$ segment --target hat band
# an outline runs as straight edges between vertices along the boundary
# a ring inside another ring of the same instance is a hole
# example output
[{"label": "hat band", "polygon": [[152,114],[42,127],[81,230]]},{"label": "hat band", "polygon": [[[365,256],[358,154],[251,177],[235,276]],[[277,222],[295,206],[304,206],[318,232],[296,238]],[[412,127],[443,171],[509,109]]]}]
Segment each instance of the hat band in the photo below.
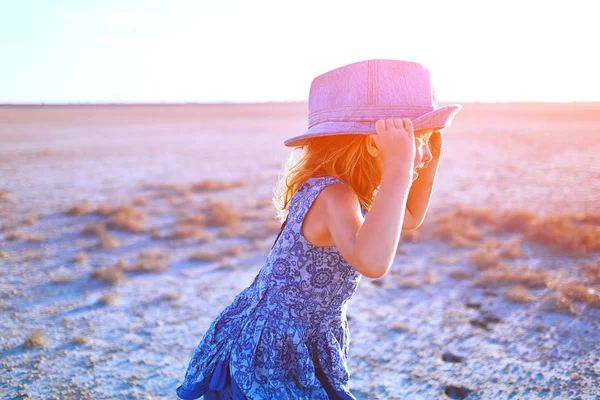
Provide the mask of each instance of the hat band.
[{"label": "hat band", "polygon": [[380,106],[374,107],[339,107],[320,110],[309,113],[308,121],[309,123],[309,128],[315,125],[326,122],[373,122],[380,119],[393,118],[409,118],[413,119],[430,112],[434,111],[434,107],[430,106]]}]

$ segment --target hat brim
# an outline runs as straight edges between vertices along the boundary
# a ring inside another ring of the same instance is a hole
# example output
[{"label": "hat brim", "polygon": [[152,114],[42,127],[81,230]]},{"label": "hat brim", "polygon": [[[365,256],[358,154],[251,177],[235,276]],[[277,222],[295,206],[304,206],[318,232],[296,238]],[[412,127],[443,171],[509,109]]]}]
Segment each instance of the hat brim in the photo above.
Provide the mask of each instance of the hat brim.
[{"label": "hat brim", "polygon": [[[376,121],[330,121],[314,125],[304,133],[284,140],[284,146],[293,147],[302,145],[303,140],[310,138],[324,136],[330,136],[344,134],[372,134],[376,133]],[[450,125],[456,113],[462,109],[461,104],[451,104],[437,109],[411,120],[415,131],[432,129],[438,131],[445,129]],[[389,118],[398,118],[401,116],[389,116]]]}]

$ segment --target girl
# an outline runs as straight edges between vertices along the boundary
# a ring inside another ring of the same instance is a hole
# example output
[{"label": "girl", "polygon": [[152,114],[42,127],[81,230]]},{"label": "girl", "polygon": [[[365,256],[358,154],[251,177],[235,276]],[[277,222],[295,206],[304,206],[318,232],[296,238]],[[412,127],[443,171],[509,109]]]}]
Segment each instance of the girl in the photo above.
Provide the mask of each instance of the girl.
[{"label": "girl", "polygon": [[282,180],[276,197],[281,219],[286,218],[263,266],[249,286],[236,296],[212,323],[192,355],[183,382],[175,392],[182,399],[295,399],[356,399],[350,390],[347,363],[349,347],[349,332],[346,314],[348,301],[355,292],[361,277],[380,278],[386,274],[393,262],[402,230],[413,230],[420,226],[426,214],[442,150],[442,132],[462,106],[456,104],[438,108],[427,68],[419,63],[394,60],[367,60],[341,67],[316,77],[312,82],[309,97],[309,130],[303,134],[286,140],[284,145],[303,149],[302,157],[292,164]]}]

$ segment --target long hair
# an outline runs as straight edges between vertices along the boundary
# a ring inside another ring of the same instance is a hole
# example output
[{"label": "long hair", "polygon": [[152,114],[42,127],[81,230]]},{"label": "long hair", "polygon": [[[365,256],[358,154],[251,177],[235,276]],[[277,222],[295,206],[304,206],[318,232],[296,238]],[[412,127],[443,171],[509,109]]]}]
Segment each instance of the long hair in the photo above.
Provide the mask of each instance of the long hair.
[{"label": "long hair", "polygon": [[279,175],[278,182],[272,202],[277,209],[279,222],[283,222],[289,211],[289,204],[294,193],[306,180],[312,177],[334,176],[351,186],[357,195],[360,205],[369,211],[376,194],[376,190],[380,184],[382,176],[377,164],[377,160],[368,153],[367,146],[368,135],[360,134],[346,134],[342,135],[323,136],[305,139],[290,155]]}]

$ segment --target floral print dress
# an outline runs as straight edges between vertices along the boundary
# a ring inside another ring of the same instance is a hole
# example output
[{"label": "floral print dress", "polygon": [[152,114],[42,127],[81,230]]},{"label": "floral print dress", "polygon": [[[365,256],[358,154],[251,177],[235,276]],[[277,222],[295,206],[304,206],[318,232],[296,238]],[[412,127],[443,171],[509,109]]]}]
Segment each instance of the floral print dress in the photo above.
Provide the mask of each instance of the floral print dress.
[{"label": "floral print dress", "polygon": [[[355,292],[362,275],[351,267],[335,246],[319,247],[312,244],[302,235],[301,224],[306,214],[322,189],[331,184],[348,184],[332,176],[310,178],[301,185],[292,197],[287,218],[264,264],[251,284],[236,296],[212,323],[192,355],[183,382],[175,391],[181,399],[237,399],[355,399],[349,388],[349,371],[347,367],[349,332],[346,314],[348,301]],[[361,212],[366,216],[364,207]]]}]

